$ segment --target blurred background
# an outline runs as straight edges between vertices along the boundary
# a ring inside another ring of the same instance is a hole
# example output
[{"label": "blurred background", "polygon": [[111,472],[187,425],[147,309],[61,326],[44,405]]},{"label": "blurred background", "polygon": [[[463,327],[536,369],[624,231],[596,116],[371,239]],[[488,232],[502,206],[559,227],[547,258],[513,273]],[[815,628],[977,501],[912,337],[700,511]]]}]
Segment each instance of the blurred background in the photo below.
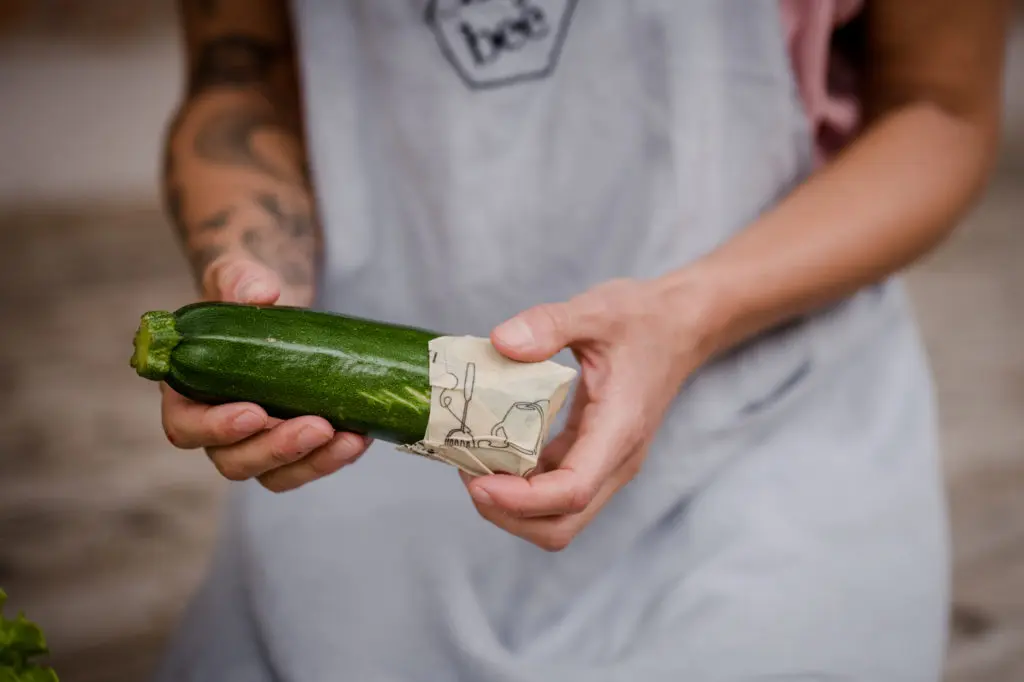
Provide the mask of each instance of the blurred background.
[{"label": "blurred background", "polygon": [[[160,207],[157,176],[161,137],[182,82],[181,59],[171,0],[0,0],[0,585],[10,594],[9,612],[22,608],[46,629],[54,655],[52,660],[63,682],[128,682],[144,680],[164,637],[200,576],[216,529],[223,485],[201,452],[178,452],[166,444],[159,427],[157,391],[129,369],[130,342],[141,311],[182,305],[193,296],[188,273]],[[948,682],[1011,682],[1024,680],[1024,72],[1024,0],[1008,57],[1005,139],[999,169],[985,197],[953,239],[909,275],[938,379],[954,530],[956,600]]]}]

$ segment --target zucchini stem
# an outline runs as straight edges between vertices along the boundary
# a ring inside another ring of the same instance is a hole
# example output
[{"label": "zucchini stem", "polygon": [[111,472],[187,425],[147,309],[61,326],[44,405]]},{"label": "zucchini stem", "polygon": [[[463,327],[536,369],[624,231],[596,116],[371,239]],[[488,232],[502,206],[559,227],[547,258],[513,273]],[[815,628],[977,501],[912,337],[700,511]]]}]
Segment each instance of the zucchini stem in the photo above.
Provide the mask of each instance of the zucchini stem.
[{"label": "zucchini stem", "polygon": [[144,314],[134,338],[134,351],[130,363],[140,377],[155,381],[161,381],[170,372],[170,354],[182,338],[176,328],[174,315],[166,311],[151,311]]}]

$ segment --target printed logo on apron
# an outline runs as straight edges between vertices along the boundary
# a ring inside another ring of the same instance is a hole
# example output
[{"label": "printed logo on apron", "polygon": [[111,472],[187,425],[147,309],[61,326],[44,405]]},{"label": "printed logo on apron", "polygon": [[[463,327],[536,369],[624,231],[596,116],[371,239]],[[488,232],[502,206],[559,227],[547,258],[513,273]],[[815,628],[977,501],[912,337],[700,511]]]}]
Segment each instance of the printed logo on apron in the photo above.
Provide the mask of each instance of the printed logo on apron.
[{"label": "printed logo on apron", "polygon": [[544,78],[554,71],[577,0],[430,0],[425,15],[445,56],[468,86],[475,89],[498,87],[524,81]]}]

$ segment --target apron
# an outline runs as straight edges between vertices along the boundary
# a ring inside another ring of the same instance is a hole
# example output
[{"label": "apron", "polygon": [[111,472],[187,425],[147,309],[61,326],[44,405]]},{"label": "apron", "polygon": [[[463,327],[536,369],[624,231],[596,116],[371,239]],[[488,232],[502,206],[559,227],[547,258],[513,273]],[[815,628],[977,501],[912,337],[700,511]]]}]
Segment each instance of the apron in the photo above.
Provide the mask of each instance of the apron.
[{"label": "apron", "polygon": [[[214,562],[156,676],[159,682],[485,681],[524,682],[627,680],[939,680],[945,642],[948,552],[931,378],[902,287],[892,280],[756,339],[697,372],[678,393],[641,472],[564,552],[547,553],[479,519],[454,469],[376,443],[354,466],[296,491],[277,496],[252,483],[234,485]],[[777,0],[301,0],[293,3],[313,177],[325,236],[325,264],[317,307],[458,334],[487,335],[495,324],[531,305],[565,299],[612,277],[655,277],[685,265],[722,243],[787,194],[813,167],[812,140],[790,69]]]}]

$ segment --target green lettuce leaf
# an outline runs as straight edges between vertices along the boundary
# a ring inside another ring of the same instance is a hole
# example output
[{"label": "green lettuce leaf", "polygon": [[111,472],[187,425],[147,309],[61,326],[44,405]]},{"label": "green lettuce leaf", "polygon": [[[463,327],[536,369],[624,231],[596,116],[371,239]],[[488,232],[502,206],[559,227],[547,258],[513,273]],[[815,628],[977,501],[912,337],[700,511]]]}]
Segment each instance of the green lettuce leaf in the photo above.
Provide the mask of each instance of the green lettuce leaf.
[{"label": "green lettuce leaf", "polygon": [[58,682],[58,678],[52,669],[41,665],[31,660],[49,653],[43,632],[36,624],[26,619],[24,614],[20,613],[13,620],[5,618],[2,612],[7,597],[4,591],[0,588],[0,682]]}]

